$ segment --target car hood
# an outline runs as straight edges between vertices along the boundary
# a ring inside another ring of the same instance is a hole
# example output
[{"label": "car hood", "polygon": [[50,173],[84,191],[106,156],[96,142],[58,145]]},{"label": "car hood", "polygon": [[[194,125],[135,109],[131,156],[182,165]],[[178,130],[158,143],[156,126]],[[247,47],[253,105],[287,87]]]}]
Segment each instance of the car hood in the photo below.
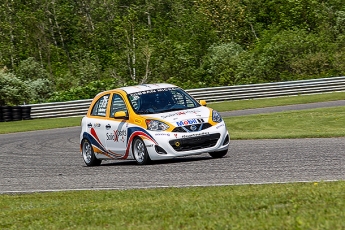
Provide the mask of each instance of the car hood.
[{"label": "car hood", "polygon": [[182,126],[200,123],[208,122],[208,120],[211,114],[212,109],[209,108],[204,106],[201,106],[196,108],[184,110],[175,111],[171,112],[161,113],[156,114],[144,115],[145,118],[155,118],[159,120],[163,120],[172,124],[175,126]]}]

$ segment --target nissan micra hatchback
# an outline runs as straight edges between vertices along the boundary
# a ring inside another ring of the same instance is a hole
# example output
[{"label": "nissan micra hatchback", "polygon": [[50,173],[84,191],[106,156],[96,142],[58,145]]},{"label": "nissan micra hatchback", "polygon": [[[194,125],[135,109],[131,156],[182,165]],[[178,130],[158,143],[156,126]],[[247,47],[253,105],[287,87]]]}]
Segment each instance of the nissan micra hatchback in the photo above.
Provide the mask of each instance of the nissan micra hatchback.
[{"label": "nissan micra hatchback", "polygon": [[86,165],[91,166],[101,165],[102,160],[125,159],[134,160],[139,164],[146,164],[153,160],[160,160],[205,153],[215,158],[221,158],[227,154],[230,141],[230,137],[225,124],[218,112],[206,106],[206,101],[202,100],[199,102],[182,89],[174,85],[160,83],[162,84],[147,84],[120,88],[99,93],[93,100],[86,115],[82,120],[81,125],[80,144],[82,156]]}]

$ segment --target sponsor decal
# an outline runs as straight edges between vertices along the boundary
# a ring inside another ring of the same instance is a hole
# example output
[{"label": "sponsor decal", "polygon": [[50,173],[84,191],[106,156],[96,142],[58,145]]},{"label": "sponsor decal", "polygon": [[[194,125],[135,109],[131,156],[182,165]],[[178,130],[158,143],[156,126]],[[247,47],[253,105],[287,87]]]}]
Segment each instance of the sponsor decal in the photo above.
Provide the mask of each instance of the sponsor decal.
[{"label": "sponsor decal", "polygon": [[155,136],[170,136],[170,134],[168,133],[156,133]]},{"label": "sponsor decal", "polygon": [[96,123],[95,122],[94,127],[101,127],[101,124],[100,123]]},{"label": "sponsor decal", "polygon": [[125,141],[125,136],[126,138],[127,134],[126,130],[114,130],[114,132],[112,133],[106,133],[107,139],[108,140],[113,140],[114,142],[118,142],[119,140],[123,142]]},{"label": "sponsor decal", "polygon": [[205,121],[202,119],[186,119],[188,120],[184,120],[176,122],[176,125],[179,126],[183,126],[197,124],[202,123]]},{"label": "sponsor decal", "polygon": [[175,138],[177,138],[177,134],[174,134]]},{"label": "sponsor decal", "polygon": [[151,145],[146,145],[146,147],[153,147],[153,144],[149,144]]},{"label": "sponsor decal", "polygon": [[199,133],[190,135],[182,135],[182,138],[187,138],[201,136],[205,135],[209,135],[209,132],[201,132],[203,133]]},{"label": "sponsor decal", "polygon": [[180,111],[172,113],[165,115],[163,115],[160,117],[164,119],[165,118],[184,115],[190,114],[193,113],[191,114],[196,114],[202,112],[199,110],[189,110],[187,111]]},{"label": "sponsor decal", "polygon": [[218,129],[225,126],[225,124],[222,124],[215,127]]}]

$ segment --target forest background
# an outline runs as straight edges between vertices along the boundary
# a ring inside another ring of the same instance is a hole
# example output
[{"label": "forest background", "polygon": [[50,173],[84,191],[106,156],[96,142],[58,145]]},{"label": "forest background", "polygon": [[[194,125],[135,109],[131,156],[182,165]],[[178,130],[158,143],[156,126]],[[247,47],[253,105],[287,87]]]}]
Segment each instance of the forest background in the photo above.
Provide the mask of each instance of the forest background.
[{"label": "forest background", "polygon": [[127,85],[163,82],[175,84],[185,89],[294,80],[341,76],[345,74],[345,5],[343,0],[322,1],[318,0],[130,0],[2,0],[0,4],[0,105],[13,105],[54,101],[63,101],[92,98],[100,91]]}]

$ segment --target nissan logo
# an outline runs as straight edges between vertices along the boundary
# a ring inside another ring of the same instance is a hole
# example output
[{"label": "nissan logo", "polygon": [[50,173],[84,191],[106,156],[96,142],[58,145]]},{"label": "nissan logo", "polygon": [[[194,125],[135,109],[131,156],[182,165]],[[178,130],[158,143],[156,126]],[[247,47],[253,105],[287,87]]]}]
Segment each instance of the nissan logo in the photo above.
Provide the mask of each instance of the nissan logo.
[{"label": "nissan logo", "polygon": [[198,128],[194,125],[191,125],[190,128],[191,131],[196,131],[197,129]]}]

